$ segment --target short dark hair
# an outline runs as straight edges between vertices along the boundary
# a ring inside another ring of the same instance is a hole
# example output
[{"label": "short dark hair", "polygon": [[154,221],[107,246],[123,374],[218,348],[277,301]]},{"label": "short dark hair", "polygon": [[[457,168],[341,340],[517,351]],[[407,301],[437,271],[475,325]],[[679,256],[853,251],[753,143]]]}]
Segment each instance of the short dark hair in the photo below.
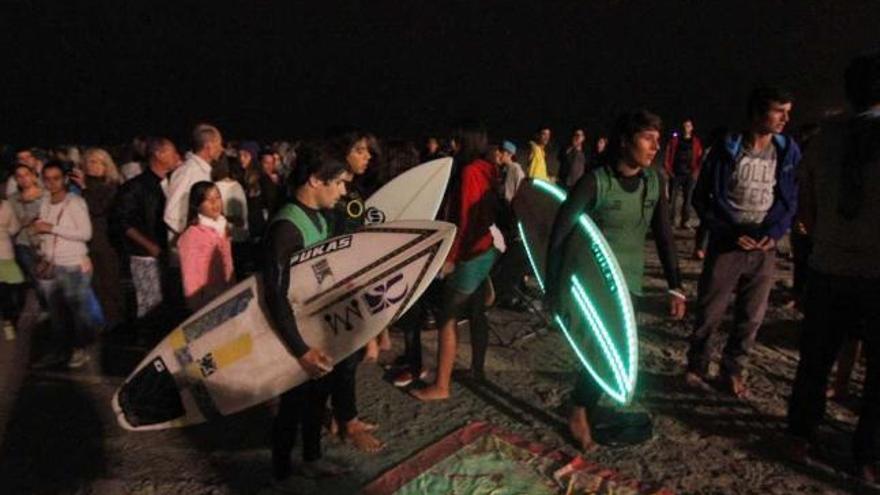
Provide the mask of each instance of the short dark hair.
[{"label": "short dark hair", "polygon": [[275,156],[275,151],[272,149],[267,147],[265,148],[261,148],[256,157],[257,160],[262,160],[263,157],[268,155],[269,156]]},{"label": "short dark hair", "polygon": [[302,144],[297,151],[297,164],[290,176],[288,182],[291,191],[294,191],[308,182],[309,178],[313,176],[319,180],[326,182],[336,178],[348,170],[348,167],[346,163],[321,152],[319,148],[310,144]]},{"label": "short dark hair", "polygon": [[154,158],[166,145],[173,144],[168,138],[162,137],[147,137],[146,140],[146,157],[150,159]]},{"label": "short dark hair", "polygon": [[754,120],[763,116],[769,110],[772,103],[779,103],[783,104],[795,102],[793,94],[786,90],[775,86],[758,86],[752,90],[749,96],[747,106],[747,115],[750,120]]},{"label": "short dark hair", "polygon": [[57,169],[61,174],[64,179],[65,184],[65,188],[67,188],[68,181],[67,180],[68,175],[73,169],[73,165],[67,162],[59,160],[50,160],[43,166],[42,171],[42,177],[45,177],[45,171],[52,169]]},{"label": "short dark hair", "polygon": [[216,187],[214,183],[209,181],[199,181],[192,185],[189,194],[187,221],[187,225],[194,225],[198,223],[199,208],[202,202],[204,202],[209,190]]},{"label": "short dark hair", "polygon": [[857,112],[880,102],[880,50],[860,55],[852,59],[845,72],[845,86],[847,98]]},{"label": "short dark hair", "polygon": [[621,114],[616,121],[608,139],[608,143],[606,149],[610,165],[615,165],[617,161],[621,158],[621,150],[623,145],[630,142],[638,133],[649,130],[662,131],[662,121],[659,116],[645,109],[639,109]]},{"label": "short dark hair", "polygon": [[[20,168],[24,169],[28,171],[35,176],[39,175],[35,172],[37,171],[35,170],[29,166],[22,163],[16,163],[12,168],[12,174],[14,175]],[[44,168],[45,170],[45,165]]]}]

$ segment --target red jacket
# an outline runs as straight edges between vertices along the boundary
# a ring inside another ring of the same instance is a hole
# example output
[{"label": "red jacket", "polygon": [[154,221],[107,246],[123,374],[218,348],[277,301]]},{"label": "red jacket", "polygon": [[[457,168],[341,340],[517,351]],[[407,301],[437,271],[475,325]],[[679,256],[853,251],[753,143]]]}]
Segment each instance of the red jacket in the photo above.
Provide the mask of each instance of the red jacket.
[{"label": "red jacket", "polygon": [[493,240],[489,228],[496,220],[498,200],[494,187],[499,179],[499,172],[497,166],[482,159],[477,159],[465,166],[461,173],[461,182],[458,196],[458,211],[454,220],[458,228],[455,240],[446,261],[455,262],[466,261],[487,251],[493,246]]},{"label": "red jacket", "polygon": [[[674,176],[674,161],[680,138],[677,133],[668,141],[664,161],[664,167],[669,177]],[[690,168],[693,176],[697,176],[699,172],[700,168],[703,151],[702,143],[696,135],[692,135],[692,158]]]}]

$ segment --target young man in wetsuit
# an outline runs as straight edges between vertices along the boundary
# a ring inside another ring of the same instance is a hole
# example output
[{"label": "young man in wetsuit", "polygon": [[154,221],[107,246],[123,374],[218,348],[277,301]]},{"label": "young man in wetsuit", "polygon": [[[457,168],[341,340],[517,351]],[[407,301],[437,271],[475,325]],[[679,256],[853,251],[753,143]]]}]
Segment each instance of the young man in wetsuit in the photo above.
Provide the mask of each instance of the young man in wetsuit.
[{"label": "young man in wetsuit", "polygon": [[298,431],[302,431],[303,453],[302,473],[309,477],[333,476],[345,472],[346,468],[321,458],[321,432],[325,407],[331,384],[329,377],[332,367],[330,359],[321,349],[309,347],[300,334],[288,297],[290,286],[290,263],[293,253],[329,238],[330,227],[323,211],[332,208],[345,192],[345,163],[321,157],[313,148],[303,147],[299,152],[297,167],[291,177],[292,201],[285,204],[278,212],[269,226],[265,240],[266,257],[262,272],[265,288],[265,300],[273,326],[311,379],[283,394],[279,410],[273,425],[272,444],[273,475],[280,481],[292,473],[290,458]]},{"label": "young man in wetsuit", "polygon": [[[366,172],[371,159],[369,147],[369,134],[355,129],[339,129],[325,142],[325,154],[337,161],[344,163],[347,168],[345,175],[347,192],[337,204],[332,213],[333,222],[332,235],[335,236],[353,232],[363,227],[365,220],[365,202],[368,191],[363,190],[361,180]],[[358,366],[366,356],[374,361],[378,354],[378,346],[374,339],[366,348],[358,351],[339,362],[331,374],[331,402],[334,423],[331,423],[331,433],[338,433],[341,438],[350,442],[358,450],[371,453],[380,451],[385,445],[372,433],[378,426],[362,421],[358,416],[356,389],[356,374]],[[375,356],[370,355],[371,346],[375,352]]]},{"label": "young man in wetsuit", "polygon": [[[648,228],[652,231],[668,285],[670,315],[677,320],[683,318],[686,310],[685,297],[680,280],[675,243],[669,220],[667,199],[662,192],[665,186],[662,176],[651,166],[659,148],[661,121],[657,116],[643,109],[620,116],[610,139],[604,161],[580,179],[558,211],[551,234],[548,253],[559,253],[582,213],[587,213],[603,233],[620,265],[630,292],[636,298],[642,295],[644,267],[644,245]],[[584,371],[580,369],[572,395],[574,406],[570,420],[570,431],[585,451],[594,448],[587,411],[597,404],[601,396],[601,390]],[[559,279],[562,262],[561,256],[548,255],[547,280],[547,293],[553,308],[563,284]]]},{"label": "young man in wetsuit", "polygon": [[776,243],[790,227],[797,208],[796,172],[802,154],[795,140],[781,133],[789,120],[793,98],[787,92],[771,87],[760,87],[753,90],[748,103],[749,129],[744,133],[726,135],[720,143],[715,144],[703,164],[692,203],[710,233],[705,262],[699,282],[696,321],[687,356],[686,384],[699,388],[706,388],[713,350],[710,341],[721,325],[731,298],[735,294],[734,326],[725,345],[721,362],[721,383],[738,398],[745,398],[747,391],[745,371],[749,351],[762,324],[775,278]]}]

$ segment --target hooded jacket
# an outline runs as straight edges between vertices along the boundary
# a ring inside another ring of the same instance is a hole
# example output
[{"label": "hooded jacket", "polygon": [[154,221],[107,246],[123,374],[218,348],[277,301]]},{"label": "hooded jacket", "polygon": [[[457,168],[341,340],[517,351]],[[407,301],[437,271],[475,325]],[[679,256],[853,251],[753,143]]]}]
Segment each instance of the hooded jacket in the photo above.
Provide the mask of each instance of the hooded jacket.
[{"label": "hooded jacket", "polygon": [[773,134],[772,145],[776,147],[777,164],[775,174],[776,181],[773,202],[761,224],[756,226],[745,226],[736,224],[733,220],[733,208],[729,200],[728,193],[730,182],[735,170],[737,160],[743,150],[744,138],[742,134],[729,134],[719,143],[712,148],[705,160],[695,190],[692,203],[701,220],[708,228],[712,235],[712,242],[728,248],[734,247],[738,236],[747,235],[755,239],[760,239],[766,236],[778,241],[790,227],[797,208],[797,168],[801,158],[800,148],[791,137],[781,134]]}]

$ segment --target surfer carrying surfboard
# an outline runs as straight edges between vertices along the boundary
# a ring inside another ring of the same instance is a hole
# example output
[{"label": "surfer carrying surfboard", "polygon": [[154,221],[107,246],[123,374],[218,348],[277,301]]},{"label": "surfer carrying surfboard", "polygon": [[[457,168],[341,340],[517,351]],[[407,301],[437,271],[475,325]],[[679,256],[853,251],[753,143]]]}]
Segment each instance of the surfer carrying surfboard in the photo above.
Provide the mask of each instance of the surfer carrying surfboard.
[{"label": "surfer carrying surfboard", "polygon": [[[639,110],[621,115],[615,125],[603,163],[585,175],[578,181],[557,213],[549,241],[546,286],[552,309],[563,285],[560,280],[563,258],[551,254],[561,252],[580,215],[584,212],[596,223],[608,242],[622,269],[626,284],[634,298],[641,297],[645,262],[644,244],[648,228],[652,231],[669,289],[669,314],[676,319],[682,319],[686,310],[686,298],[681,287],[675,244],[669,220],[667,199],[664,194],[664,178],[651,166],[659,149],[661,122],[659,117],[645,110]],[[602,394],[601,389],[584,370],[580,369],[572,395],[574,406],[570,420],[570,432],[586,451],[594,448],[587,411],[595,406]]]},{"label": "surfer carrying surfboard", "polygon": [[290,458],[298,431],[302,430],[303,456],[302,474],[310,477],[333,476],[346,472],[347,468],[321,458],[321,430],[325,408],[331,385],[328,375],[332,369],[331,358],[320,349],[309,347],[300,334],[289,300],[291,258],[296,252],[327,239],[329,235],[328,222],[322,210],[331,209],[345,192],[346,163],[322,158],[317,151],[309,147],[303,147],[299,153],[298,165],[292,176],[293,200],[282,207],[270,224],[265,241],[266,257],[262,272],[265,288],[265,299],[271,323],[302,367],[313,379],[282,394],[280,408],[273,424],[272,439],[273,476],[281,481],[292,473]]},{"label": "surfer carrying surfboard", "polygon": [[[367,133],[356,129],[347,129],[339,132],[328,141],[326,153],[331,158],[345,164],[347,168],[344,177],[346,184],[346,193],[336,205],[332,212],[333,236],[341,235],[361,229],[364,225],[366,195],[359,180],[366,172],[372,157],[369,149]],[[362,421],[358,416],[356,389],[356,374],[358,366],[370,353],[368,349],[372,346],[375,350],[374,362],[378,355],[378,345],[374,339],[371,343],[337,363],[330,377],[332,413],[331,432],[352,443],[356,449],[365,452],[379,452],[385,445],[371,433],[378,426]]]}]

